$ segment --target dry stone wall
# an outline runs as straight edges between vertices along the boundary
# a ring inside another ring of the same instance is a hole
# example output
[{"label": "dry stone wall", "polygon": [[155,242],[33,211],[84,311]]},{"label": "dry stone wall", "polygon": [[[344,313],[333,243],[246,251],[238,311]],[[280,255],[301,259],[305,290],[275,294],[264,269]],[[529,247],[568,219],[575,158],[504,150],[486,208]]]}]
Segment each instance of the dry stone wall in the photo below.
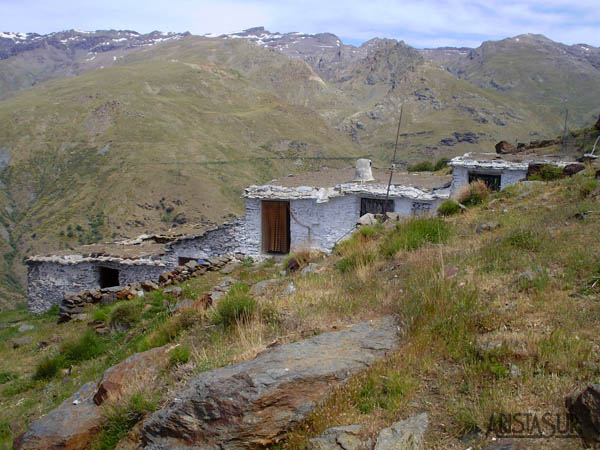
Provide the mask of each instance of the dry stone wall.
[{"label": "dry stone wall", "polygon": [[152,265],[139,261],[110,262],[106,261],[84,261],[76,263],[64,263],[52,261],[30,261],[28,265],[28,305],[31,312],[39,314],[48,310],[54,305],[59,305],[65,296],[80,291],[99,288],[99,274],[100,266],[119,270],[119,285],[126,285],[136,281],[157,279],[160,274],[166,269],[165,265],[157,262],[152,263]]},{"label": "dry stone wall", "polygon": [[165,246],[165,255],[162,260],[167,267],[177,267],[179,257],[191,258],[199,260],[203,260],[228,254],[245,254],[247,245],[246,230],[246,222],[244,218],[238,218],[233,221],[207,231],[199,235],[184,237],[170,243]]}]

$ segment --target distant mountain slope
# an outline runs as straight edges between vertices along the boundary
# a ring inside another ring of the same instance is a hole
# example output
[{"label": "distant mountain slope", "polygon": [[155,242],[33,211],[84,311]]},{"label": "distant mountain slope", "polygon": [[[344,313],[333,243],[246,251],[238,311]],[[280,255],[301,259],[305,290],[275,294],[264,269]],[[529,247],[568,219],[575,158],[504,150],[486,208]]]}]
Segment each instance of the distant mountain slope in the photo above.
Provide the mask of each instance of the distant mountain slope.
[{"label": "distant mountain slope", "polygon": [[525,101],[558,115],[563,114],[567,107],[570,111],[572,123],[578,126],[584,125],[591,120],[590,113],[597,113],[600,99],[600,49],[586,44],[579,44],[570,46],[555,42],[541,35],[528,34],[497,41],[484,42],[478,49],[440,49],[426,50],[422,53],[440,64],[450,72],[471,85],[500,92],[508,99]]},{"label": "distant mountain slope", "polygon": [[[173,228],[176,232],[196,230],[243,212],[242,190],[246,185],[323,166],[349,166],[357,156],[371,155],[376,165],[387,166],[392,153],[400,106],[404,105],[399,160],[406,162],[489,149],[500,139],[527,141],[540,138],[553,138],[561,132],[564,107],[569,106],[575,123],[589,122],[598,108],[594,48],[562,53],[551,43],[487,43],[477,50],[455,49],[420,51],[396,40],[374,39],[358,47],[345,45],[333,34],[270,33],[261,28],[215,38],[154,32],[143,36],[132,31],[64,32],[46,36],[0,33],[0,253],[0,302],[11,303],[24,292],[23,256],[69,247],[99,239],[106,240]],[[581,77],[581,85],[565,82],[551,70],[546,84],[530,81],[538,67],[547,70],[554,63],[566,81]],[[537,63],[522,61],[502,65],[496,61],[512,60],[522,53],[524,59],[546,55]],[[567,101],[559,100],[562,85],[570,86]]]}]

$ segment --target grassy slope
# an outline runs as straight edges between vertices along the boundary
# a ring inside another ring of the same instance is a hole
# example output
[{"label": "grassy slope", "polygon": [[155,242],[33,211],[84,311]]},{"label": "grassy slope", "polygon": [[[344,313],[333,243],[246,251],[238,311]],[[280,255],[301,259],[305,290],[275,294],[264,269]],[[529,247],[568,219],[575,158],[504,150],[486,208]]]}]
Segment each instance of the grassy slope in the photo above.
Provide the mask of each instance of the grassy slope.
[{"label": "grassy slope", "polygon": [[471,59],[464,58],[452,66],[469,83],[494,90],[490,85],[491,81],[506,89],[502,94],[507,99],[523,101],[539,106],[548,113],[564,118],[565,109],[569,108],[571,124],[582,126],[590,120],[590,113],[597,113],[598,104],[597,99],[600,94],[600,72],[583,58],[567,57],[559,44],[551,42],[540,36],[521,36],[518,41],[513,38],[495,42],[485,43],[476,50],[476,56]]},{"label": "grassy slope", "polygon": [[[256,64],[275,64],[281,67],[296,65],[280,55],[262,51],[271,62],[256,60],[248,43],[231,43],[190,38],[161,48],[133,54],[118,65],[71,79],[46,83],[0,103],[0,120],[8,125],[0,131],[0,143],[11,151],[11,165],[2,175],[9,195],[2,204],[13,203],[20,214],[11,222],[20,256],[77,244],[77,235],[70,239],[59,235],[69,225],[87,228],[88,215],[104,212],[103,239],[116,235],[126,236],[167,229],[172,225],[160,203],[179,203],[172,215],[184,213],[191,228],[222,222],[231,215],[242,213],[241,191],[248,184],[267,181],[283,174],[282,153],[292,141],[305,143],[304,151],[287,151],[285,155],[297,164],[286,163],[286,172],[313,169],[323,163],[310,159],[317,156],[355,158],[360,150],[310,109],[287,102],[269,92],[268,83],[256,84]],[[247,76],[241,73],[240,59],[248,46],[250,53],[244,57],[255,65],[246,65]],[[305,76],[306,91],[316,83]],[[14,263],[12,267],[23,277],[23,267]],[[327,161],[329,165],[349,164],[341,161]],[[110,148],[104,153],[99,152],[109,144]]]},{"label": "grassy slope", "polygon": [[[477,87],[449,74],[408,47],[390,43],[370,58],[348,68],[339,78],[326,84],[305,62],[288,60],[285,56],[242,40],[220,40],[191,37],[179,41],[127,51],[118,50],[99,55],[93,70],[76,77],[43,83],[0,102],[0,147],[10,151],[11,163],[0,175],[4,188],[0,200],[0,210],[10,237],[0,236],[4,260],[0,262],[0,276],[10,293],[0,294],[0,300],[7,306],[24,293],[25,268],[21,263],[23,256],[76,246],[91,230],[89,218],[102,212],[105,220],[100,229],[103,240],[169,229],[176,214],[184,214],[188,223],[175,231],[189,231],[220,222],[244,210],[240,195],[246,185],[270,180],[290,172],[311,170],[317,167],[347,165],[358,155],[371,154],[377,165],[387,166],[392,153],[400,104],[405,106],[398,159],[409,162],[490,149],[500,139],[528,141],[532,138],[555,138],[563,121],[550,104],[554,95],[550,90],[531,98]],[[477,143],[460,142],[450,147],[440,144],[441,139],[455,137],[455,133],[474,133]],[[315,160],[314,157],[348,157],[348,161]],[[584,110],[591,111],[594,96],[586,96]],[[289,159],[284,165],[280,159],[283,154]],[[17,63],[9,59],[0,64]],[[79,226],[82,231],[69,234]]]},{"label": "grassy slope", "polygon": [[[481,428],[484,432],[467,445],[477,449],[492,438],[484,435],[491,413],[507,412],[564,413],[564,397],[571,389],[588,381],[598,381],[598,354],[597,288],[600,242],[597,225],[600,205],[596,181],[584,173],[570,179],[511,187],[461,215],[428,224],[430,240],[445,242],[441,245],[410,239],[422,235],[423,223],[401,227],[397,232],[379,228],[358,235],[340,247],[336,256],[316,259],[321,271],[304,277],[297,275],[280,277],[280,265],[268,260],[265,264],[238,268],[233,275],[245,284],[273,277],[281,279],[266,294],[256,297],[257,305],[249,322],[228,327],[210,325],[212,315],[167,315],[162,300],[175,301],[158,292],[128,303],[139,309],[150,303],[150,309],[137,318],[131,331],[101,339],[111,350],[89,360],[76,362],[69,377],[58,375],[49,381],[30,380],[41,359],[60,353],[66,342],[78,340],[86,326],[81,323],[63,324],[58,333],[51,315],[35,318],[22,312],[0,314],[3,326],[0,337],[1,372],[17,372],[18,378],[0,385],[0,428],[5,430],[12,421],[12,432],[4,434],[5,443],[29,422],[53,407],[86,381],[97,379],[104,369],[135,351],[166,342],[165,330],[178,330],[170,336],[190,351],[189,361],[166,372],[157,385],[140,383],[131,390],[159,393],[157,400],[198,372],[253,357],[276,338],[281,344],[393,312],[409,326],[399,351],[339,389],[302,424],[295,428],[277,448],[302,449],[305,441],[331,426],[365,422],[369,434],[396,420],[425,410],[432,416],[426,438],[428,448],[463,448],[462,437]],[[217,283],[222,275],[214,272],[184,284],[184,296],[193,298]],[[33,343],[13,351],[11,343],[19,323],[34,323]],[[549,439],[534,442],[540,448],[580,448],[576,440]],[[91,311],[95,317],[110,322],[111,312],[124,304]],[[477,235],[475,227],[489,221],[499,221],[499,229]],[[38,351],[37,342],[57,333],[57,341]],[[298,291],[289,297],[281,293],[292,280]],[[459,269],[455,276],[444,277],[444,267],[450,265]],[[592,211],[584,220],[574,219],[575,212]],[[131,409],[127,395],[117,404]],[[107,442],[116,437],[107,431],[102,438]],[[511,375],[511,367],[517,367],[521,375]]]}]

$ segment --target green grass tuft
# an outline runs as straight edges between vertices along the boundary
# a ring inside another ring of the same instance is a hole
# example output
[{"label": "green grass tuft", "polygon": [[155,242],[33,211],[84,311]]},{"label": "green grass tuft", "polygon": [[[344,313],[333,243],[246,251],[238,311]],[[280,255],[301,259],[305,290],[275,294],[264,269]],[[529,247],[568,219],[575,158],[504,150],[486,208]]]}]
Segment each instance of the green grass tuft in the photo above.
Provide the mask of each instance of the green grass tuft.
[{"label": "green grass tuft", "polygon": [[218,303],[215,313],[212,318],[212,322],[216,324],[221,324],[227,327],[233,326],[239,322],[247,321],[251,317],[255,310],[256,306],[256,300],[248,294],[249,286],[241,283],[235,283],[232,287],[227,296]]},{"label": "green grass tuft", "polygon": [[448,199],[441,204],[438,209],[438,213],[443,216],[449,216],[457,214],[461,212],[461,208],[458,202],[452,199]]},{"label": "green grass tuft", "polygon": [[380,253],[387,257],[391,257],[401,250],[412,251],[417,249],[428,243],[434,243],[434,244],[446,242],[451,232],[450,226],[442,220],[437,218],[415,218],[397,224],[392,232],[387,235],[380,247]]}]

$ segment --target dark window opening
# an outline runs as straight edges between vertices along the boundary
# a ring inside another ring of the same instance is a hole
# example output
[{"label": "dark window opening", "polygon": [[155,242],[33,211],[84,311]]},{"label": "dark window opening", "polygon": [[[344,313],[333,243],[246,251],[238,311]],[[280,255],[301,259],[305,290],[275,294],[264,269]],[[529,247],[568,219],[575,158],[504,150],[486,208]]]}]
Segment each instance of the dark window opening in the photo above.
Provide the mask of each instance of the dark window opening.
[{"label": "dark window opening", "polygon": [[360,215],[361,217],[367,213],[378,214],[384,214],[384,208],[386,212],[394,212],[394,200],[387,200],[387,205],[385,199],[361,198],[361,204]]},{"label": "dark window opening", "polygon": [[484,181],[490,190],[495,191],[499,191],[501,186],[501,175],[484,174],[474,173],[469,173],[469,180],[468,178],[469,183],[475,181],[480,180]]},{"label": "dark window opening", "polygon": [[427,202],[413,202],[411,206],[411,213],[416,216],[430,213],[432,210],[432,204]]},{"label": "dark window opening", "polygon": [[99,267],[99,280],[100,288],[106,288],[111,287],[120,286],[119,279],[119,270],[111,268],[105,267]]},{"label": "dark window opening", "polygon": [[178,265],[181,266],[182,266],[191,261],[193,261],[197,262],[197,258],[187,257],[178,257]]},{"label": "dark window opening", "polygon": [[262,248],[264,253],[278,253],[285,254],[289,253],[291,237],[290,234],[290,207],[289,202],[281,201],[262,201]]}]

